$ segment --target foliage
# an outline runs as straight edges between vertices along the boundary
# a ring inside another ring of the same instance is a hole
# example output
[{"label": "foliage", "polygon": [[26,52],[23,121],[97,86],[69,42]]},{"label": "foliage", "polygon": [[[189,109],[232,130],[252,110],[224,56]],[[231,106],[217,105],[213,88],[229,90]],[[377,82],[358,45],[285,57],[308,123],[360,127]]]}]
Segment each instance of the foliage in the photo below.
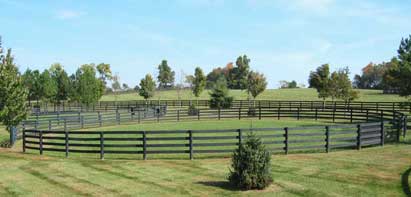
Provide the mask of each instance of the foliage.
[{"label": "foliage", "polygon": [[389,81],[389,84],[393,87],[398,88],[399,90],[400,95],[403,96],[407,97],[411,95],[411,40],[411,36],[410,34],[409,38],[402,39],[398,50],[397,49],[398,55],[398,64],[391,67],[388,71],[386,75],[384,76],[385,80]]},{"label": "foliage", "polygon": [[376,64],[370,63],[362,69],[362,74],[360,75],[355,75],[353,84],[356,88],[367,89],[383,89],[384,85],[383,80],[385,72],[387,71],[391,64],[390,62],[386,63],[384,62],[380,64]]},{"label": "foliage", "polygon": [[228,91],[227,82],[225,78],[221,77],[215,84],[210,94],[210,107],[213,108],[230,108],[232,104],[233,98],[233,97],[228,96]]},{"label": "foliage", "polygon": [[291,82],[283,80],[279,82],[280,84],[280,88],[298,88],[297,82],[294,80],[291,81]]},{"label": "foliage", "polygon": [[267,84],[266,79],[264,75],[257,72],[255,72],[251,71],[248,76],[248,80],[247,84],[249,85],[247,87],[249,94],[250,92],[254,99],[261,93],[266,89]]},{"label": "foliage", "polygon": [[28,90],[28,98],[30,103],[30,100],[39,100],[41,97],[41,86],[42,86],[40,82],[40,72],[37,70],[33,70],[27,69],[23,75],[22,74],[22,79],[25,86]]},{"label": "foliage", "polygon": [[312,71],[310,74],[309,79],[309,87],[314,88],[316,89],[318,93],[318,97],[323,99],[324,101],[330,94],[329,90],[330,76],[329,64],[324,64],[316,69],[316,71]]},{"label": "foliage", "polygon": [[196,67],[193,80],[192,90],[193,94],[198,98],[204,89],[206,85],[206,78],[203,73],[202,69],[198,67]]},{"label": "foliage", "polygon": [[230,172],[228,179],[230,183],[239,188],[247,190],[254,189],[264,189],[272,183],[272,178],[270,166],[271,166],[271,157],[270,152],[266,149],[261,140],[252,133],[248,135],[248,136],[244,144],[240,144],[239,148],[237,148],[233,154],[232,158],[232,162]]},{"label": "foliage", "polygon": [[171,69],[168,65],[167,60],[162,60],[161,64],[158,66],[159,74],[157,78],[158,78],[159,84],[159,88],[169,88],[173,86],[175,78],[175,72],[171,70]]},{"label": "foliage", "polygon": [[189,116],[193,116],[198,115],[199,110],[198,110],[196,105],[195,104],[191,104],[188,108],[188,114]]},{"label": "foliage", "polygon": [[250,66],[249,67],[250,59],[245,55],[241,56],[239,56],[236,61],[236,67],[233,68],[229,74],[228,83],[229,88],[234,89],[240,89],[242,90],[247,88],[248,74],[249,74]]},{"label": "foliage", "polygon": [[341,99],[345,101],[351,101],[358,98],[358,94],[357,91],[353,90],[352,87],[351,82],[349,78],[349,71],[348,67],[332,73],[330,82],[329,87],[330,88],[329,93],[333,100],[336,98]]},{"label": "foliage", "polygon": [[129,88],[129,87],[125,82],[124,84],[123,82],[122,87],[124,90],[128,90]]},{"label": "foliage", "polygon": [[49,70],[51,75],[52,80],[55,81],[56,85],[56,94],[54,99],[52,100],[55,101],[56,103],[60,103],[63,100],[67,100],[69,95],[70,87],[69,79],[68,75],[63,68],[59,63],[54,63],[56,64],[52,64]]},{"label": "foliage", "polygon": [[96,78],[96,72],[95,65],[93,64],[86,64],[84,65],[83,65],[78,69],[74,78],[74,84],[76,96],[76,99],[80,102],[87,105],[97,102],[101,97],[104,91],[104,85],[102,81],[100,79]]},{"label": "foliage", "polygon": [[54,101],[55,97],[56,99],[57,91],[57,84],[55,80],[54,81],[49,71],[48,69],[44,70],[40,76],[41,92],[41,99],[47,101]]},{"label": "foliage", "polygon": [[8,49],[6,55],[3,54],[3,50],[1,44],[1,36],[0,38],[0,121],[5,125],[7,130],[10,131],[11,127],[16,126],[23,120],[27,117],[26,100],[28,97],[28,91],[24,84],[23,80],[20,74],[16,65],[15,65],[13,56],[11,54],[11,49]]},{"label": "foliage", "polygon": [[100,76],[100,81],[101,79],[106,87],[107,81],[107,80],[111,80],[112,78],[112,72],[110,66],[110,64],[101,63],[99,64],[98,64],[96,68]]},{"label": "foliage", "polygon": [[233,68],[233,64],[234,63],[230,62],[224,68],[220,68],[220,67],[214,69],[209,73],[207,75],[207,79],[206,88],[211,89],[217,81],[219,78],[224,77],[227,81],[229,80],[233,80],[229,77],[231,77],[230,73],[232,73]]},{"label": "foliage", "polygon": [[143,97],[146,99],[153,97],[154,95],[155,90],[156,86],[155,82],[150,74],[148,74],[144,77],[146,78],[141,79],[140,84],[139,95]]},{"label": "foliage", "polygon": [[141,89],[140,88],[139,85],[137,85],[132,89],[137,92]]}]

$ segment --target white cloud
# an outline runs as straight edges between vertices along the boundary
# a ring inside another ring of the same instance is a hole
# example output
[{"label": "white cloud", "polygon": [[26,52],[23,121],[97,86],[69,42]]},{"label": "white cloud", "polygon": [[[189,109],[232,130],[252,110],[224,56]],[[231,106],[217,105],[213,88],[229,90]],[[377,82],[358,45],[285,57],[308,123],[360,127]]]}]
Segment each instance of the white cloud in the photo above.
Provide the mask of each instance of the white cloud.
[{"label": "white cloud", "polygon": [[56,17],[60,19],[71,19],[81,17],[81,16],[86,15],[84,14],[86,13],[72,10],[61,10],[56,13]]}]

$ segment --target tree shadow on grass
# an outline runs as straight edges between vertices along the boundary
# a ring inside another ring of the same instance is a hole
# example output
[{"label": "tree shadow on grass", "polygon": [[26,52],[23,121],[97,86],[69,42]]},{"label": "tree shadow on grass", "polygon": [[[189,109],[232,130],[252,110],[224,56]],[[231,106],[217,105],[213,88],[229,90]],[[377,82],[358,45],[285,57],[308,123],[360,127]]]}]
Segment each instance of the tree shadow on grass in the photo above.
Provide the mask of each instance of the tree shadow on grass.
[{"label": "tree shadow on grass", "polygon": [[409,179],[411,172],[411,168],[410,168],[402,174],[401,178],[401,182],[403,191],[406,195],[406,196],[411,197],[411,191],[410,186]]},{"label": "tree shadow on grass", "polygon": [[241,191],[241,190],[235,187],[227,181],[199,181],[201,182],[197,182],[197,184],[201,184],[201,185],[213,187],[217,187],[221,189],[232,191]]}]

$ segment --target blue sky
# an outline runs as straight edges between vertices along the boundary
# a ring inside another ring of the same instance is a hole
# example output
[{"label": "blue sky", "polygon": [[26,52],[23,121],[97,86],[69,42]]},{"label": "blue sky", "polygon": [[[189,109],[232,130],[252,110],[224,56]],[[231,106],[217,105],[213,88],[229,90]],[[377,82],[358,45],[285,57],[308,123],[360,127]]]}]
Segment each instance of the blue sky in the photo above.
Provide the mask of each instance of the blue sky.
[{"label": "blue sky", "polygon": [[176,78],[179,82],[181,73],[191,74],[196,66],[201,66],[206,73],[216,66],[224,66],[229,62],[234,61],[239,55],[246,54],[251,58],[252,69],[264,73],[268,80],[270,88],[276,88],[280,80],[296,80],[300,83],[306,83],[309,72],[324,63],[330,63],[333,70],[348,66],[353,74],[359,72],[367,63],[387,61],[395,55],[401,38],[411,34],[411,1],[407,0],[396,1],[338,0],[181,0],[132,1],[22,1],[0,0],[0,34],[3,39],[4,46],[13,48],[17,63],[23,71],[28,67],[43,70],[55,62],[60,62],[70,74],[82,64],[103,62],[111,64],[112,70],[120,75],[121,81],[133,86],[147,73],[157,76],[157,65],[165,58],[177,74]]}]

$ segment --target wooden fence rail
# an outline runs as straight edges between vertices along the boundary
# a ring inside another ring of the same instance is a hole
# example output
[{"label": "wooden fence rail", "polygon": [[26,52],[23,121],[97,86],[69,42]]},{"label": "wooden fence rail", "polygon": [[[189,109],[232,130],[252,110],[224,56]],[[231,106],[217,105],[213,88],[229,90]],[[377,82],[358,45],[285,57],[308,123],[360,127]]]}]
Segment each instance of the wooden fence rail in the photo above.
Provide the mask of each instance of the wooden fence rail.
[{"label": "wooden fence rail", "polygon": [[187,154],[188,158],[192,159],[198,154],[232,153],[243,141],[247,137],[246,133],[253,132],[257,137],[261,138],[266,147],[273,153],[286,153],[304,151],[329,152],[335,149],[344,148],[355,149],[359,150],[364,147],[379,145],[383,146],[385,141],[392,138],[391,128],[388,122],[375,122],[373,123],[367,123],[343,125],[301,127],[269,128],[237,129],[215,130],[185,130],[163,131],[69,131],[27,130],[23,131],[23,151],[33,150],[38,151],[40,155],[46,152],[64,152],[67,158],[71,153],[95,154],[99,154],[101,159],[104,159],[106,154],[119,154],[142,155],[142,159],[147,159],[149,155],[158,154]]}]

